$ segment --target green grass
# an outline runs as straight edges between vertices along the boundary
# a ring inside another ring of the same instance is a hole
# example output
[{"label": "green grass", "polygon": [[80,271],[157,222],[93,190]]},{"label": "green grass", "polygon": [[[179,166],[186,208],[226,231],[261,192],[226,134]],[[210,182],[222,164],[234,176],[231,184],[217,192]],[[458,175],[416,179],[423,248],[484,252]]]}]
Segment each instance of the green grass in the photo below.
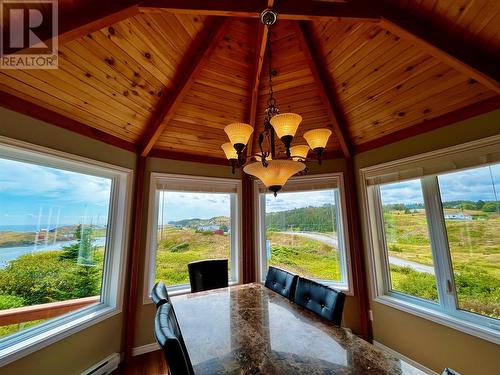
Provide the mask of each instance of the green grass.
[{"label": "green grass", "polygon": [[268,232],[267,239],[271,241],[271,257],[268,261],[269,265],[279,267],[308,278],[334,280],[341,280],[340,264],[338,253],[333,247],[318,241],[295,235],[282,234],[278,232]]},{"label": "green grass", "polygon": [[163,281],[168,285],[176,285],[189,283],[189,278],[187,264],[190,262],[206,259],[227,258],[230,266],[230,236],[220,235],[204,232],[198,232],[192,229],[185,229],[167,228],[157,235],[159,239],[156,257],[156,266],[155,281]]}]

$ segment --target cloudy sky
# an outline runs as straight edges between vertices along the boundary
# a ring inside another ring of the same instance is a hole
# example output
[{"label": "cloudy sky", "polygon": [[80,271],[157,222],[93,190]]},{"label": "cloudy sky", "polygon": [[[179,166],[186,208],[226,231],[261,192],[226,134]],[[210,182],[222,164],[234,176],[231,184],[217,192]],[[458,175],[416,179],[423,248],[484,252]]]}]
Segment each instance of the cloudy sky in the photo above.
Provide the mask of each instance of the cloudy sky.
[{"label": "cloudy sky", "polygon": [[46,167],[3,159],[0,159],[0,225],[45,225],[89,223],[105,224],[107,220],[111,183],[110,179],[97,177]]},{"label": "cloudy sky", "polygon": [[[107,219],[111,184],[112,180],[14,161],[0,159],[0,225],[35,225],[39,222],[43,225],[52,224],[76,224],[81,222],[106,223]],[[217,216],[230,216],[230,194],[191,193],[181,192],[168,192],[160,203],[164,208],[164,222],[190,218],[200,218],[205,219]],[[439,177],[441,192],[444,201],[463,199],[470,200],[494,200],[493,183],[488,166],[472,170],[447,174]],[[310,206],[321,206],[333,202],[333,190],[323,190],[311,192],[279,193],[277,197],[268,194],[266,198],[266,211],[271,212]],[[382,186],[383,203],[419,203],[423,201],[419,181],[408,181],[395,184]],[[497,193],[500,199],[500,164],[490,167]]]}]

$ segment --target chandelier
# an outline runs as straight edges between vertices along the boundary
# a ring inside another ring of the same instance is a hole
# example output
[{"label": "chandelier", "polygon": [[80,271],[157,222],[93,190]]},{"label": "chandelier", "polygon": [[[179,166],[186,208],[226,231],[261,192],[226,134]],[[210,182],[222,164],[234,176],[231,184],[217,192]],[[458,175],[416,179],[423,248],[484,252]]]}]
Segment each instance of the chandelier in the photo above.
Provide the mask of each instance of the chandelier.
[{"label": "chandelier", "polygon": [[[323,128],[306,131],[302,136],[308,144],[291,145],[302,119],[301,115],[294,113],[280,113],[274,96],[272,79],[275,73],[272,68],[271,33],[271,29],[277,20],[277,13],[270,9],[265,9],[260,16],[260,21],[268,28],[266,46],[267,52],[269,79],[268,83],[269,93],[264,119],[264,129],[259,135],[259,153],[247,157],[244,153],[253,130],[253,126],[239,122],[227,125],[224,129],[230,141],[221,146],[232,167],[233,175],[236,168],[242,168],[245,173],[257,177],[276,196],[278,191],[285,185],[289,178],[297,174],[305,174],[308,170],[305,163],[311,161],[307,158],[310,148],[315,152],[317,161],[320,165],[323,151],[332,132],[328,128]],[[276,137],[280,138],[285,150],[277,152]]]}]

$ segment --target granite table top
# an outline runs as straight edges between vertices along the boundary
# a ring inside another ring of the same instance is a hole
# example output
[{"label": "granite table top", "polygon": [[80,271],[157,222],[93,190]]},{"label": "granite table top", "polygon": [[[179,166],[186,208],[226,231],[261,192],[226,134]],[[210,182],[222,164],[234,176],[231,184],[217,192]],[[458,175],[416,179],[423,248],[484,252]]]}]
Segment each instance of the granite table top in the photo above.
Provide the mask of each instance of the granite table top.
[{"label": "granite table top", "polygon": [[272,291],[260,284],[254,283],[173,297],[172,302],[196,374],[322,374],[400,374],[409,375],[424,374],[422,371],[365,341],[353,334],[347,329],[336,327],[329,322]]}]

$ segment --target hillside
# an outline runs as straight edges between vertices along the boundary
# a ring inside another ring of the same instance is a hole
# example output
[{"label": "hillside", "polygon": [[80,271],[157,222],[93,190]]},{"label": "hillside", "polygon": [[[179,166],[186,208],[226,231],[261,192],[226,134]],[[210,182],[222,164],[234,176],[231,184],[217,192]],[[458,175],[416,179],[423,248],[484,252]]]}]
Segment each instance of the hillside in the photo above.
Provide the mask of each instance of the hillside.
[{"label": "hillside", "polygon": [[223,216],[219,216],[206,219],[200,219],[198,218],[186,219],[175,221],[169,221],[168,224],[174,226],[179,227],[196,229],[201,226],[205,226],[214,225],[222,226],[224,225],[228,227],[230,226],[230,218]]}]

